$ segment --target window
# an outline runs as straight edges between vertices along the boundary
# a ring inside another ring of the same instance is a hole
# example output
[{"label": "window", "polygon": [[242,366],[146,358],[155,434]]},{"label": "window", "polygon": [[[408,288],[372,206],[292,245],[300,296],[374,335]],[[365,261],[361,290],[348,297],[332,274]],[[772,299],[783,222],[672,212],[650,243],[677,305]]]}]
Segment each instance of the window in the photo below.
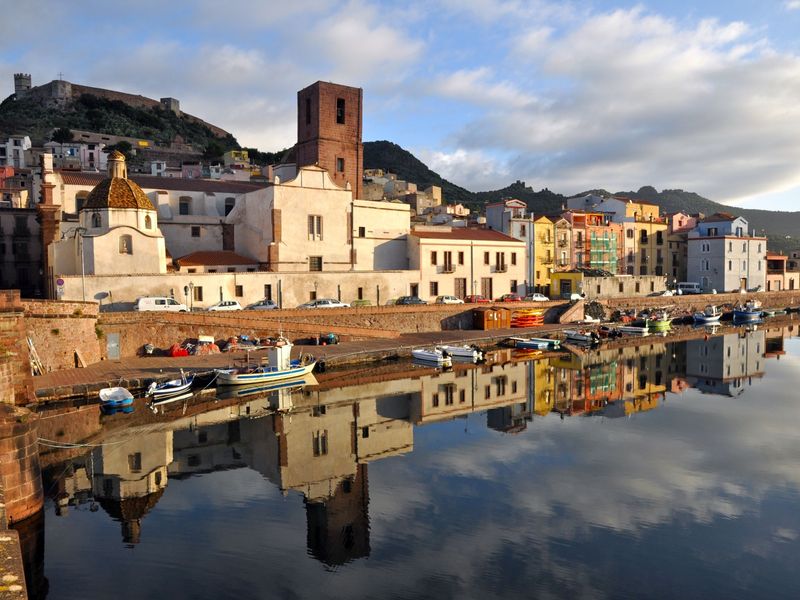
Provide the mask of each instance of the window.
[{"label": "window", "polygon": [[759,253],[761,253],[762,249],[761,244],[760,242],[757,247],[758,254]]},{"label": "window", "polygon": [[[369,435],[370,431],[368,426],[364,426],[363,428],[362,426],[362,438],[369,438]],[[349,480],[345,482],[349,484]]]},{"label": "window", "polygon": [[640,293],[640,282],[636,282],[635,287],[635,293]]},{"label": "window", "polygon": [[308,240],[318,241],[322,240],[322,216],[318,215],[308,215]]},{"label": "window", "polygon": [[359,227],[358,228],[358,237],[360,238],[364,238],[366,235],[366,231],[365,227],[361,226]]},{"label": "window", "polygon": [[227,267],[227,272],[232,273],[236,272],[236,268],[234,267]]},{"label": "window", "polygon": [[132,239],[131,235],[126,234],[120,236],[119,241],[119,254],[133,254],[132,245]]},{"label": "window", "polygon": [[323,260],[321,256],[309,256],[309,271],[322,271]]},{"label": "window", "polygon": [[179,200],[179,215],[191,215],[191,197],[181,197]]},{"label": "window", "polygon": [[459,392],[459,403],[465,403],[466,397],[465,391],[464,389],[460,389]]},{"label": "window", "polygon": [[523,223],[520,227],[520,235],[521,237],[525,237],[526,235],[526,225],[524,224]]},{"label": "window", "polygon": [[734,251],[732,249],[732,241],[729,241],[728,247],[728,251],[730,252]]},{"label": "window", "polygon": [[745,241],[742,245],[742,252],[746,252],[747,250],[747,245]]},{"label": "window", "polygon": [[510,292],[512,293],[516,293],[518,285],[518,284],[517,280],[513,279],[510,282]]},{"label": "window", "polygon": [[620,282],[618,286],[618,290],[621,295],[624,291],[624,284]]},{"label": "window", "polygon": [[490,263],[490,253],[488,252],[484,252],[484,265],[489,265]]},{"label": "window", "polygon": [[632,229],[627,229],[626,232],[626,237],[630,239],[633,239],[634,237],[634,230]]},{"label": "window", "polygon": [[345,162],[344,158],[340,157],[336,157],[336,168],[337,172],[342,173],[345,171]]},{"label": "window", "polygon": [[439,405],[439,398],[438,393],[433,393],[432,396],[432,406],[434,407],[438,407]]},{"label": "window", "polygon": [[320,430],[312,434],[312,448],[314,457],[327,455],[328,451],[328,434],[327,430]]},{"label": "window", "polygon": [[193,300],[196,301],[203,301],[203,290],[202,286],[195,286],[193,289]]},{"label": "window", "polygon": [[128,463],[129,471],[133,473],[137,473],[141,471],[142,467],[142,457],[140,452],[128,455]]},{"label": "window", "polygon": [[662,231],[658,231],[657,233],[656,231],[656,244],[659,245],[663,245],[663,233]]},{"label": "window", "polygon": [[359,300],[363,300],[364,298],[364,296],[363,287],[358,287],[357,290],[357,299]]},{"label": "window", "polygon": [[437,296],[439,295],[438,286],[438,282],[432,281],[430,283],[430,295],[433,296]]},{"label": "window", "polygon": [[728,266],[729,271],[733,271],[732,260],[729,260],[728,263],[729,263]]},{"label": "window", "polygon": [[235,296],[238,297],[243,297],[243,285],[235,285]]},{"label": "window", "polygon": [[311,124],[311,98],[307,97],[305,101],[306,124],[309,125]]},{"label": "window", "polygon": [[217,271],[217,269],[208,269],[207,272],[210,273],[216,273]]},{"label": "window", "polygon": [[91,224],[92,228],[97,228],[101,227],[102,223],[100,214],[96,212],[92,214],[91,220]]},{"label": "window", "polygon": [[198,238],[201,236],[201,230],[200,226],[192,226],[191,229],[191,237]]},{"label": "window", "polygon": [[144,223],[146,229],[152,229],[152,220],[150,216],[146,214],[145,218]]},{"label": "window", "polygon": [[337,124],[345,124],[345,98],[337,98],[336,103],[336,120]]},{"label": "window", "polygon": [[511,265],[516,265],[517,263],[517,256],[515,252],[512,252],[511,255]]},{"label": "window", "polygon": [[708,230],[708,236],[717,236],[718,232],[718,229],[715,227],[710,227]]},{"label": "window", "polygon": [[225,199],[224,208],[224,215],[226,216],[230,214],[230,213],[233,209],[235,205],[235,198],[231,197],[229,197]]},{"label": "window", "polygon": [[464,263],[464,253],[463,251],[459,251],[458,254],[458,263],[459,265],[463,265]]},{"label": "window", "polygon": [[438,263],[437,253],[436,251],[432,251],[430,261],[431,259],[431,265],[437,265]]}]

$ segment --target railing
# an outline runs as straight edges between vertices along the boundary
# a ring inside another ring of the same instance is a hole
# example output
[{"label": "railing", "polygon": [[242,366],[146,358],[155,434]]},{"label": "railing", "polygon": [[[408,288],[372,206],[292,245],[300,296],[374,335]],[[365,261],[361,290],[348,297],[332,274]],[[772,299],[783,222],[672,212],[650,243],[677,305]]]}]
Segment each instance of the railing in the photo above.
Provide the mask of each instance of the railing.
[{"label": "railing", "polygon": [[568,243],[567,239],[565,238],[563,239],[559,239],[557,243],[559,247],[567,247]]},{"label": "railing", "polygon": [[584,240],[581,238],[577,238],[575,241],[575,247],[578,248],[583,248],[584,246]]},{"label": "railing", "polygon": [[559,259],[557,262],[557,266],[560,267],[565,267],[569,266],[570,262],[568,259]]},{"label": "railing", "polygon": [[454,273],[456,268],[452,265],[444,265],[442,268],[441,272],[444,273]]},{"label": "railing", "polygon": [[499,273],[503,273],[507,272],[507,265],[503,264],[499,265],[495,265],[495,272]]},{"label": "railing", "polygon": [[553,264],[553,257],[547,256],[543,257],[542,256],[539,260],[540,263],[546,265]]}]

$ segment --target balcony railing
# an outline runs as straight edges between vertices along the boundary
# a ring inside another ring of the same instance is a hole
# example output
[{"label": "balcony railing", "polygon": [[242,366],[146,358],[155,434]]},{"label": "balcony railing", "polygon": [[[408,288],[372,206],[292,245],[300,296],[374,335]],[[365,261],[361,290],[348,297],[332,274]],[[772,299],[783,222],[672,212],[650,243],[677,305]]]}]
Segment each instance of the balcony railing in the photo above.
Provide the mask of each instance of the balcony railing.
[{"label": "balcony railing", "polygon": [[553,257],[549,256],[543,256],[545,257],[540,257],[540,263],[546,265],[553,264]]},{"label": "balcony railing", "polygon": [[444,273],[454,273],[455,271],[455,266],[451,264],[446,264],[442,266],[442,268],[441,272]]},{"label": "balcony railing", "polygon": [[578,248],[583,248],[584,246],[584,240],[581,238],[577,238],[575,241],[575,247]]},{"label": "balcony railing", "polygon": [[570,262],[568,259],[559,259],[557,262],[557,266],[562,268],[565,267],[569,266]]},{"label": "balcony railing", "polygon": [[507,271],[507,265],[503,264],[498,264],[500,265],[495,265],[495,272],[502,273],[508,272]]},{"label": "balcony railing", "polygon": [[564,239],[559,239],[558,242],[557,241],[559,247],[567,247],[568,243],[568,242],[566,238],[562,238]]}]

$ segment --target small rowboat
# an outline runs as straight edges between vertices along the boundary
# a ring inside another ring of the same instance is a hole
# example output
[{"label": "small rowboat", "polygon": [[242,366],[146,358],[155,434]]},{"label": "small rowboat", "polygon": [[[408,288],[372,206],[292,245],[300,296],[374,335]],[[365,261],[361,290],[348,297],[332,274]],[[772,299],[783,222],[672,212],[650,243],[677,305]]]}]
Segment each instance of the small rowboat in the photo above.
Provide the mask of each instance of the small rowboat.
[{"label": "small rowboat", "polygon": [[194,380],[194,374],[187,376],[181,369],[181,377],[160,383],[152,382],[145,393],[145,397],[153,397],[151,404],[157,404],[175,397],[185,395],[190,389]]},{"label": "small rowboat", "polygon": [[453,360],[464,360],[474,362],[478,362],[484,360],[484,354],[482,350],[476,346],[460,345],[461,346],[447,345],[442,344],[436,347],[449,355]]},{"label": "small rowboat", "polygon": [[587,344],[597,344],[600,340],[598,334],[593,331],[587,330],[565,330],[564,333],[567,340]]},{"label": "small rowboat", "polygon": [[446,367],[452,366],[452,359],[450,355],[438,347],[431,349],[420,348],[412,350],[412,357],[417,360],[422,362],[435,364],[439,366]]},{"label": "small rowboat", "polygon": [[99,391],[99,396],[103,407],[116,408],[131,406],[133,403],[134,398],[130,391],[123,387],[110,387],[108,388],[104,388]]},{"label": "small rowboat", "polygon": [[717,307],[713,305],[707,305],[703,312],[696,312],[693,316],[695,323],[702,324],[709,324],[719,322],[723,312]]},{"label": "small rowboat", "polygon": [[662,312],[653,319],[648,319],[646,322],[648,328],[650,332],[665,332],[671,329],[672,318],[668,316],[667,312]]},{"label": "small rowboat", "polygon": [[642,337],[650,335],[650,331],[648,327],[645,326],[627,325],[617,327],[617,330],[624,335],[633,336],[638,336]]}]

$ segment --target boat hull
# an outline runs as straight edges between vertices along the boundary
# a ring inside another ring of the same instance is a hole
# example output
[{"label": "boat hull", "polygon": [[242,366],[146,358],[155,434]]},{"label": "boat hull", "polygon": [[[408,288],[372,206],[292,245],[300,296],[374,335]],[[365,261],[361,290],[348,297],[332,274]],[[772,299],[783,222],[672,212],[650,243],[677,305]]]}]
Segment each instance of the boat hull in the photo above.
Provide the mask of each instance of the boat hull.
[{"label": "boat hull", "polygon": [[463,360],[475,362],[483,358],[483,353],[480,351],[468,346],[456,346],[442,345],[437,347],[449,355],[452,359],[459,360]]},{"label": "boat hull", "polygon": [[706,315],[698,313],[694,315],[694,322],[700,324],[706,324],[719,323],[722,314],[711,316]]},{"label": "boat hull", "polygon": [[638,336],[642,337],[647,336],[651,333],[647,327],[631,326],[620,326],[616,329],[624,335],[633,336]]},{"label": "boat hull", "polygon": [[188,393],[193,383],[194,378],[193,376],[183,380],[176,379],[153,386],[147,391],[146,396],[152,398],[153,402],[158,402],[178,396],[184,395]]},{"label": "boat hull", "polygon": [[282,370],[275,370],[273,371],[265,370],[253,373],[240,373],[235,370],[218,370],[217,380],[219,385],[243,385],[260,383],[264,383],[304,376],[312,372],[317,361],[313,361],[305,365],[302,365]]},{"label": "boat hull", "polygon": [[743,322],[759,320],[761,317],[761,311],[748,311],[734,310],[733,315],[733,320],[739,322]]},{"label": "boat hull", "polygon": [[412,357],[416,360],[430,364],[435,364],[441,366],[452,366],[452,358],[449,356],[444,356],[442,352],[438,352],[430,350],[420,349],[414,349],[412,352]]},{"label": "boat hull", "polygon": [[134,398],[130,391],[122,387],[114,387],[110,388],[104,388],[100,390],[99,394],[102,405],[105,407],[115,408],[131,406],[133,403]]}]

